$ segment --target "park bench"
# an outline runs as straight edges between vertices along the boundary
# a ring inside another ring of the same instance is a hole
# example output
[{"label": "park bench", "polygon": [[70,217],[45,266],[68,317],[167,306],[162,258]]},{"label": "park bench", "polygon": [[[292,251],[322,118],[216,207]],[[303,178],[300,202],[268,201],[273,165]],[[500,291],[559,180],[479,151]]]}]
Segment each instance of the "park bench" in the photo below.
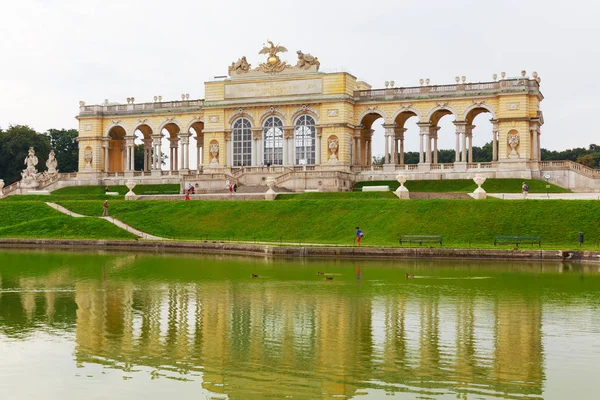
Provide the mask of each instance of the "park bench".
[{"label": "park bench", "polygon": [[380,186],[363,186],[362,189],[363,192],[379,191],[383,191],[385,192],[390,190],[389,187],[390,186],[384,185]]},{"label": "park bench", "polygon": [[442,247],[442,236],[436,235],[401,235],[399,239],[400,246],[406,243],[419,243],[420,246],[424,243],[439,243]]},{"label": "park bench", "polygon": [[108,191],[110,192],[105,192],[105,195],[110,196],[118,196],[119,194],[119,192],[112,192]]},{"label": "park bench", "polygon": [[538,244],[539,247],[541,247],[541,241],[540,236],[496,236],[494,241],[494,245],[503,244],[514,244],[518,248],[519,244]]}]

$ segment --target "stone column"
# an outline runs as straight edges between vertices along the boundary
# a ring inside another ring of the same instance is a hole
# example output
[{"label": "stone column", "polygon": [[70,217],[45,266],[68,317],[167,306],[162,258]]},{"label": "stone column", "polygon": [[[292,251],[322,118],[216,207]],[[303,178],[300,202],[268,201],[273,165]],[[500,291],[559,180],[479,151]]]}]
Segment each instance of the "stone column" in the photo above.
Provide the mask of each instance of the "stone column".
[{"label": "stone column", "polygon": [[[427,122],[418,122],[417,125],[420,130],[419,153],[420,151],[419,162],[420,164],[424,163],[429,165],[431,158],[431,144],[429,138],[429,134],[431,126],[431,123]],[[424,145],[423,141],[425,141],[425,145]],[[426,147],[424,151],[424,146]]]},{"label": "stone column", "polygon": [[392,153],[393,160],[392,164],[396,165],[397,163],[398,165],[398,139],[396,135],[396,132],[394,132],[394,135],[390,137],[393,138]]},{"label": "stone column", "polygon": [[189,172],[189,141],[191,134],[188,132],[180,132],[181,144],[181,160],[180,169],[185,173]]},{"label": "stone column", "polygon": [[405,128],[404,128],[400,130],[399,138],[400,144],[399,153],[400,151],[400,164],[403,165],[404,165],[405,161],[405,157],[404,153],[405,153],[404,147],[405,133],[407,129]]},{"label": "stone column", "polygon": [[469,163],[473,163],[473,155],[472,144],[473,134],[472,132],[475,127],[474,125],[469,125],[466,127],[466,131],[468,140],[468,158],[467,162]]},{"label": "stone column", "polygon": [[317,165],[321,164],[321,155],[322,147],[321,149],[322,143],[322,128],[320,127],[316,127],[315,149],[315,164]]},{"label": "stone column", "polygon": [[[452,121],[455,126],[456,137],[455,158],[455,163],[466,163],[466,138],[464,134],[466,127],[466,121]],[[461,147],[461,138],[462,140],[462,150]],[[461,155],[461,149],[463,154]]]},{"label": "stone column", "polygon": [[104,150],[104,172],[109,172],[109,141],[103,141],[102,146]]},{"label": "stone column", "polygon": [[538,157],[538,161],[542,161],[541,152],[541,133],[539,129],[537,132],[538,137],[537,144],[538,145],[537,149]]},{"label": "stone column", "polygon": [[144,162],[143,171],[148,172],[146,171],[150,171],[151,162],[152,146],[152,139],[143,139],[144,151]]},{"label": "stone column", "polygon": [[395,124],[383,124],[383,126],[385,130],[385,145],[384,162],[385,164],[389,164],[391,163],[390,146],[390,138],[394,136],[394,134]]},{"label": "stone column", "polygon": [[493,119],[489,121],[493,122],[492,123],[492,133],[493,138],[492,142],[493,154],[492,161],[498,161],[498,138],[499,130],[498,121]]},{"label": "stone column", "polygon": [[162,134],[157,134],[159,135],[154,135],[152,136],[154,151],[153,157],[154,161],[153,162],[153,170],[158,171],[160,171],[162,166]]},{"label": "stone column", "polygon": [[438,148],[437,146],[438,132],[440,128],[439,126],[431,126],[429,132],[430,139],[433,143],[433,163],[436,164],[438,163]]},{"label": "stone column", "polygon": [[125,137],[126,149],[126,158],[125,171],[129,172],[134,171],[134,144],[135,136],[127,136]]},{"label": "stone column", "polygon": [[293,155],[293,146],[292,142],[293,134],[293,127],[284,127],[283,138],[283,165],[294,165],[295,161]]},{"label": "stone column", "polygon": [[538,161],[538,137],[537,128],[532,128],[531,131],[533,141],[532,146],[532,150],[530,154],[532,154],[532,160],[534,161]]}]

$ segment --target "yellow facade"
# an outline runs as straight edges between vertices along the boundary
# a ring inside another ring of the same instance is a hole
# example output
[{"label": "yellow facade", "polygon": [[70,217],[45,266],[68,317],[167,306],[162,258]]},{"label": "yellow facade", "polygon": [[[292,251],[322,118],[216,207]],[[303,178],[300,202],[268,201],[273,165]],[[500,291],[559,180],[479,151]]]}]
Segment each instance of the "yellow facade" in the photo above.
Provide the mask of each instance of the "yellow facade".
[{"label": "yellow facade", "polygon": [[[472,121],[481,112],[489,115],[494,127],[494,164],[526,166],[530,161],[540,161],[540,127],[543,122],[540,106],[542,99],[537,74],[476,84],[458,82],[449,85],[375,89],[346,72],[326,73],[318,72],[318,65],[290,66],[275,56],[274,64],[264,63],[254,70],[241,64],[241,59],[230,68],[230,76],[205,83],[205,100],[190,100],[183,95],[182,101],[137,103],[132,99],[126,104],[80,105],[79,124],[80,158],[78,171],[115,174],[134,172],[133,148],[136,132],[145,138],[146,157],[144,171],[160,173],[161,165],[153,155],[161,151],[175,160],[168,169],[185,173],[254,166],[270,163],[276,165],[314,165],[318,168],[338,168],[370,166],[373,121],[383,122],[386,132],[386,165],[404,165],[402,154],[406,119],[414,116],[418,118],[420,130],[420,170],[436,169],[437,160],[437,123],[443,115],[453,115],[457,135],[456,148],[458,165],[472,163]],[[309,127],[310,135],[305,143],[299,140],[299,117],[309,115],[315,123]],[[252,134],[243,144],[233,125],[242,118],[249,121]],[[196,151],[199,156],[197,165],[189,165],[189,153]],[[161,137],[170,138],[170,155],[161,143]],[[279,124],[273,130],[274,140],[265,125],[274,121]],[[197,149],[189,149],[190,135],[197,139]],[[264,69],[281,66],[282,71],[267,73]]]}]

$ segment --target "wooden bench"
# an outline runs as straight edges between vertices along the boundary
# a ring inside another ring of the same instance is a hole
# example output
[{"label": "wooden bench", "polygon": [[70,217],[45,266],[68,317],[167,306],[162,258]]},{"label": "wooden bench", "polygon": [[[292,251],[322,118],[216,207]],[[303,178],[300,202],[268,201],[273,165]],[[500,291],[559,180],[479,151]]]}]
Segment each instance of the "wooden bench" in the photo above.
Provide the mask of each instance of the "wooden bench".
[{"label": "wooden bench", "polygon": [[501,244],[514,244],[518,248],[520,244],[538,244],[539,247],[541,247],[541,241],[540,236],[496,236],[494,241],[494,245]]},{"label": "wooden bench", "polygon": [[399,239],[400,246],[406,243],[419,243],[420,246],[424,243],[439,243],[442,247],[442,236],[436,235],[401,235]]}]

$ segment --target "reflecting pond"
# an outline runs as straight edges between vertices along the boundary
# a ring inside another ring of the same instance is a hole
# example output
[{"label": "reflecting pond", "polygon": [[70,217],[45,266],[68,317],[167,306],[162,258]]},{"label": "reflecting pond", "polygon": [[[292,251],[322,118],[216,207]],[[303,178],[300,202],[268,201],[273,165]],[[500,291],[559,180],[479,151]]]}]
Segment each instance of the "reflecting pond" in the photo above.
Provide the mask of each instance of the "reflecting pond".
[{"label": "reflecting pond", "polygon": [[557,398],[593,398],[600,388],[597,365],[600,361],[600,264],[510,263],[483,261],[376,261],[239,258],[220,256],[0,251],[0,392],[5,399],[163,399],[169,395],[179,399],[314,399],[347,398],[382,399],[392,395],[402,398]]}]

